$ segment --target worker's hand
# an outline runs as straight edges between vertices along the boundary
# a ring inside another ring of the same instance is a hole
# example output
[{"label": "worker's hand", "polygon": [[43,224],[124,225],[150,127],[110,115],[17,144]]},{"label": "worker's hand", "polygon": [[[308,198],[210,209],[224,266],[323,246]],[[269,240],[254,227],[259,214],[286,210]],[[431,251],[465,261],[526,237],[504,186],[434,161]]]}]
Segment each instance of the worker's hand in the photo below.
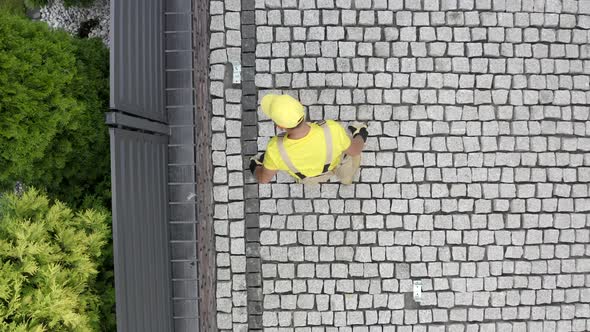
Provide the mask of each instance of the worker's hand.
[{"label": "worker's hand", "polygon": [[364,142],[366,142],[368,136],[367,125],[363,123],[357,122],[353,122],[352,124],[348,126],[348,128],[352,134],[353,138],[360,135]]},{"label": "worker's hand", "polygon": [[257,166],[262,166],[263,164],[264,157],[264,153],[263,153],[256,156],[251,157],[250,159],[250,163],[249,168],[253,175],[255,175],[255,171]]}]

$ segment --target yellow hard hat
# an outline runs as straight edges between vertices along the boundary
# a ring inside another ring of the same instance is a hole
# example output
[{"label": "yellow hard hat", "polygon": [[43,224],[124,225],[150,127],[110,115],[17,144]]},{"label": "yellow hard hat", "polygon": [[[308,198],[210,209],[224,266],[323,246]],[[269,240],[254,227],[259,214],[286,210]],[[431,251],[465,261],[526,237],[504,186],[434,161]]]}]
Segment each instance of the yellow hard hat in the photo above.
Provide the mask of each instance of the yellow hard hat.
[{"label": "yellow hard hat", "polygon": [[284,95],[268,94],[263,97],[261,101],[261,107],[263,112],[274,122],[279,126],[283,128],[293,128],[303,121],[305,115],[304,110],[304,106],[296,99],[289,95]]}]

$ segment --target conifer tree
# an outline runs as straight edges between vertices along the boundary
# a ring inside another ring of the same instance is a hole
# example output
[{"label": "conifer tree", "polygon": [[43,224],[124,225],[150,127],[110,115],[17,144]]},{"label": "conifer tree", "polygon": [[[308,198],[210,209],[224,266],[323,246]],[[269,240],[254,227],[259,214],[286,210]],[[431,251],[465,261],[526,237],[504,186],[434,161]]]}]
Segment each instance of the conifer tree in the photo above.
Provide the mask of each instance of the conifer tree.
[{"label": "conifer tree", "polygon": [[8,194],[0,197],[0,331],[99,331],[101,326],[100,317],[100,297],[95,288],[102,253],[110,232],[107,222],[108,214],[91,209],[76,213],[59,201],[50,205],[48,198],[32,187],[20,197],[13,194]]}]

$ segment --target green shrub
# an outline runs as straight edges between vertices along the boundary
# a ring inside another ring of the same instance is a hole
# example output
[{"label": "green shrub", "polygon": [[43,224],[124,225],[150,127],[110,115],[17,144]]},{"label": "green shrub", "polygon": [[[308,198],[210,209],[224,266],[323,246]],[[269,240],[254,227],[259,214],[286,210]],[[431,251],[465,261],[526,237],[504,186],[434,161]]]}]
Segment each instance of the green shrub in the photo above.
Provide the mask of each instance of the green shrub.
[{"label": "green shrub", "polygon": [[101,297],[96,286],[96,279],[103,257],[101,257],[110,232],[108,225],[108,215],[103,212],[91,209],[75,213],[60,201],[50,205],[48,198],[31,188],[20,197],[9,194],[0,198],[0,281],[0,331],[99,331],[101,327]]},{"label": "green shrub", "polygon": [[9,13],[15,15],[25,16],[26,14],[26,7],[24,1],[25,0],[0,0],[0,12],[4,12]]},{"label": "green shrub", "polygon": [[[115,289],[114,286],[114,262],[113,251],[112,232],[108,231],[106,244],[102,251],[102,254],[99,272],[96,281],[95,289],[100,296],[100,305],[99,309],[101,318],[101,331],[108,332],[112,332],[117,330],[116,325]],[[107,221],[107,225],[112,225],[112,220],[110,210],[98,205],[93,205],[91,208],[99,212],[101,212],[108,217]]]},{"label": "green shrub", "polygon": [[17,179],[31,186],[46,189],[50,197],[59,199],[77,208],[84,201],[98,202],[108,207],[110,195],[108,131],[104,122],[104,111],[108,109],[108,51],[98,39],[76,39],[64,32],[50,29],[46,24],[0,13],[0,190],[8,190]]}]

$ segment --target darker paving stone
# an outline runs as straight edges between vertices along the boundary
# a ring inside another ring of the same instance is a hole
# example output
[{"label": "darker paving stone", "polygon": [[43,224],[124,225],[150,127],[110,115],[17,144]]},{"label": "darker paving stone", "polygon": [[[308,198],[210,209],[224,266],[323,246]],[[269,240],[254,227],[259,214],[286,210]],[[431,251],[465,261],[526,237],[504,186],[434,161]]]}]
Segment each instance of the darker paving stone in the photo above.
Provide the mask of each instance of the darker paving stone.
[{"label": "darker paving stone", "polygon": [[249,296],[249,300],[253,300],[254,301],[259,300],[263,300],[254,292],[257,292],[257,289],[260,289],[262,282],[261,274],[259,273],[248,273],[246,276],[246,280],[248,288],[248,296],[252,293],[256,294],[252,297]]},{"label": "darker paving stone", "polygon": [[261,269],[260,264],[260,258],[247,258],[246,269],[249,273],[249,275],[255,275],[259,277],[257,278],[260,278],[259,274],[253,272],[260,272]]},{"label": "darker paving stone", "polygon": [[255,25],[251,24],[252,25],[242,25],[241,29],[242,37],[242,38],[247,39],[254,39],[256,35]]},{"label": "darker paving stone", "polygon": [[[250,161],[249,159],[250,155],[244,155],[243,162],[243,169],[249,171],[249,167]],[[245,141],[242,141],[242,145],[244,142]]]},{"label": "darker paving stone", "polygon": [[254,67],[256,58],[255,53],[249,52],[242,52],[242,68],[250,67]]},{"label": "darker paving stone", "polygon": [[244,52],[255,52],[256,46],[256,42],[254,38],[250,39],[243,39],[242,42],[242,48]]},{"label": "darker paving stone", "polygon": [[243,0],[241,1],[242,7],[242,11],[253,11],[255,8],[255,0]]},{"label": "darker paving stone", "polygon": [[242,101],[242,108],[245,110],[256,110],[257,106],[257,100],[256,96],[243,96]]},{"label": "darker paving stone", "polygon": [[260,240],[260,233],[258,229],[246,229],[246,241],[248,241],[255,242]]},{"label": "darker paving stone", "polygon": [[251,25],[255,24],[255,11],[251,10],[245,10],[241,12],[241,18],[242,26],[247,25]]},{"label": "darker paving stone", "polygon": [[[246,216],[246,229],[251,229],[260,230],[260,221],[258,218],[258,214],[256,213],[247,213]],[[247,185],[253,187],[257,185]]]},{"label": "darker paving stone", "polygon": [[260,202],[258,198],[258,184],[248,168],[250,162],[248,157],[258,153],[257,138],[258,134],[257,123],[257,91],[255,83],[256,47],[256,33],[255,0],[241,0],[242,9],[241,16],[242,58],[241,86],[242,90],[242,125],[241,136],[244,172],[245,203],[244,208],[246,215],[245,221],[246,227],[246,276],[248,307],[248,331],[262,331],[262,281],[260,251],[260,228],[258,212],[260,211]]},{"label": "darker paving stone", "polygon": [[[244,192],[245,198],[258,198],[258,186],[256,185],[248,185],[244,187]],[[259,227],[258,216],[259,215],[252,214],[248,214],[246,217],[246,227]],[[253,226],[249,226],[249,217],[250,217],[254,220],[256,222],[251,225]]]},{"label": "darker paving stone", "polygon": [[246,213],[255,213],[259,212],[259,200],[257,199],[248,199],[246,200],[245,209]]},{"label": "darker paving stone", "polygon": [[257,242],[247,242],[246,247],[246,257],[260,257],[260,244]]},{"label": "darker paving stone", "polygon": [[245,67],[243,68],[242,69],[242,78],[243,82],[254,82],[255,78],[255,67]]},{"label": "darker paving stone", "polygon": [[247,184],[256,184],[258,183],[256,179],[248,172],[246,178],[245,176],[244,182]]},{"label": "darker paving stone", "polygon": [[242,134],[245,140],[246,139],[256,139],[257,137],[258,128],[255,126],[244,126],[242,130]]},{"label": "darker paving stone", "polygon": [[252,287],[248,288],[248,302],[258,302],[258,301],[262,302],[262,297],[263,297],[262,293],[262,289],[259,285],[258,287]]},{"label": "darker paving stone", "polygon": [[248,308],[251,315],[261,315],[263,312],[262,306],[262,302],[260,301],[248,301]]},{"label": "darker paving stone", "polygon": [[257,116],[256,112],[252,111],[247,111],[242,113],[242,122],[244,126],[256,126],[257,124]]},{"label": "darker paving stone", "polygon": [[243,95],[246,96],[256,96],[257,92],[257,90],[253,82],[248,81],[243,87],[242,90]]},{"label": "darker paving stone", "polygon": [[[246,228],[250,228],[259,229],[259,223],[258,214],[246,214]],[[252,187],[257,185],[249,185],[245,187]]]},{"label": "darker paving stone", "polygon": [[249,331],[261,331],[262,327],[262,316],[260,315],[252,315],[249,319]]}]

